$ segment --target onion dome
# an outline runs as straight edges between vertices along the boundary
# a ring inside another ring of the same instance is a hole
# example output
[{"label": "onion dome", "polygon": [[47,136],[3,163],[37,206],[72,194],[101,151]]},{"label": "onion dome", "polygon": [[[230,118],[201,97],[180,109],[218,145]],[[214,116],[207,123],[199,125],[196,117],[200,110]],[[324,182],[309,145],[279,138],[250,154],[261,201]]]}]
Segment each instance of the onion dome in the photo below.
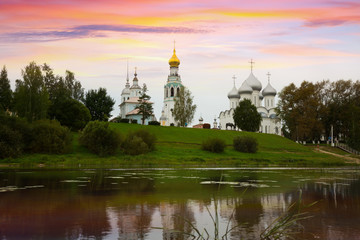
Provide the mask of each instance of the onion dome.
[{"label": "onion dome", "polygon": [[251,72],[248,78],[245,80],[252,89],[255,90],[260,91],[262,89],[262,85],[260,81],[254,76],[252,72]]},{"label": "onion dome", "polygon": [[138,80],[137,76],[136,69],[135,70],[133,82],[133,84],[130,89],[141,89],[141,88],[138,84]]},{"label": "onion dome", "polygon": [[277,93],[277,91],[271,86],[270,81],[269,81],[268,85],[263,89],[262,94],[264,97],[267,96],[275,96]]},{"label": "onion dome", "polygon": [[235,98],[239,99],[240,97],[240,96],[235,86],[235,84],[232,89],[228,94],[228,98],[231,99],[231,98]]},{"label": "onion dome", "polygon": [[122,90],[122,95],[130,95],[130,89],[127,87]]},{"label": "onion dome", "polygon": [[248,85],[247,81],[244,81],[240,88],[239,88],[238,92],[240,95],[243,94],[252,94],[253,90],[249,84]]},{"label": "onion dome", "polygon": [[263,97],[262,92],[260,92],[259,95],[259,99],[262,100],[263,100],[264,96]]},{"label": "onion dome", "polygon": [[176,55],[176,53],[175,48],[174,48],[172,57],[169,59],[169,63],[170,67],[178,67],[180,65],[180,61]]},{"label": "onion dome", "polygon": [[203,120],[203,118],[201,116],[199,119],[199,122],[202,122]]}]

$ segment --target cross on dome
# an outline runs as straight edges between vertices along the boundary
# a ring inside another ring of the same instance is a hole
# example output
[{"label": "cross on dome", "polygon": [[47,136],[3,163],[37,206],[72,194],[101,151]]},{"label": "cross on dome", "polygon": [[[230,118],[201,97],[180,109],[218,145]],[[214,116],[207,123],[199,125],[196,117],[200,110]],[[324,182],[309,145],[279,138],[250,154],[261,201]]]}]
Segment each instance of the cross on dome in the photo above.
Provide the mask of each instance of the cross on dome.
[{"label": "cross on dome", "polygon": [[233,78],[233,81],[235,87],[235,83],[236,77],[234,74],[232,78]]},{"label": "cross on dome", "polygon": [[271,74],[269,72],[267,73],[268,79],[269,84],[270,82],[270,78]]},{"label": "cross on dome", "polygon": [[250,62],[249,62],[251,66],[251,73],[253,70],[253,66],[255,62],[254,62],[252,58]]}]

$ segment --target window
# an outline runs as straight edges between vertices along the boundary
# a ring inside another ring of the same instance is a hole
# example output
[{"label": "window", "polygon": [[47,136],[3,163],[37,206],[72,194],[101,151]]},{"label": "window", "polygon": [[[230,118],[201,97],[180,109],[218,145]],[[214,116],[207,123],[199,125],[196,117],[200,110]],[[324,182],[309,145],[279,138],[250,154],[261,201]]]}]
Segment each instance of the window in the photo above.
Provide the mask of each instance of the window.
[{"label": "window", "polygon": [[273,107],[274,106],[273,102],[273,98],[271,101],[271,106]]},{"label": "window", "polygon": [[174,97],[174,89],[175,88],[171,87],[171,95],[169,96]]},{"label": "window", "polygon": [[267,100],[267,105],[269,108],[269,100]]},{"label": "window", "polygon": [[267,126],[265,126],[265,133],[267,133]]},{"label": "window", "polygon": [[177,88],[177,95],[175,96],[179,96],[180,92],[180,88]]},{"label": "window", "polygon": [[166,97],[168,97],[168,89],[166,87],[165,91],[166,93]]}]

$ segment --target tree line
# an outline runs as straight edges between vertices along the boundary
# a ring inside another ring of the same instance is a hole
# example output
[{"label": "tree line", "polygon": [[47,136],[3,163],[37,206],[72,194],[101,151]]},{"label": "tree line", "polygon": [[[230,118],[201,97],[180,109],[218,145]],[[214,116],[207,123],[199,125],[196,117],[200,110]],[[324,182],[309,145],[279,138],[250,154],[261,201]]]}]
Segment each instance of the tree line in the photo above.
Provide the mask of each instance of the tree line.
[{"label": "tree line", "polygon": [[360,81],[354,82],[350,80],[340,80],[333,82],[327,80],[319,82],[313,83],[304,80],[298,88],[293,83],[285,87],[279,95],[279,99],[277,111],[283,122],[283,127],[282,129],[284,136],[294,140],[305,141],[320,140],[323,135],[328,139],[331,135],[331,129],[333,126],[333,135],[337,140],[345,142],[355,149],[360,149]]},{"label": "tree line", "polygon": [[39,65],[32,61],[21,71],[22,79],[17,79],[14,92],[11,89],[6,67],[3,67],[0,74],[0,108],[1,112],[7,111],[18,116],[26,119],[30,122],[42,119],[56,119],[63,125],[68,127],[72,130],[77,130],[82,129],[91,120],[108,121],[111,115],[115,102],[107,93],[106,89],[101,87],[97,90],[91,89],[85,93],[80,81],[76,80],[74,72],[67,70],[64,76],[56,75],[51,67],[47,64]]}]

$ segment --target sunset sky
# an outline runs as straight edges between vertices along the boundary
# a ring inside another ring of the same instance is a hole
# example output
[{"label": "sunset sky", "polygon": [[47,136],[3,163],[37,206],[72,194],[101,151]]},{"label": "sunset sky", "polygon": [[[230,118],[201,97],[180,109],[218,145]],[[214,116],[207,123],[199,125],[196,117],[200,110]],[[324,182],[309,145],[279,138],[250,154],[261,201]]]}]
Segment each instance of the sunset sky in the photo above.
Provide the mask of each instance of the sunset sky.
[{"label": "sunset sky", "polygon": [[325,79],[333,81],[341,79],[360,80],[360,1],[280,0],[260,0],[254,1],[232,0],[167,0],[106,0],[98,1],[76,0],[55,0],[51,1],[37,0],[0,0],[0,66],[6,65],[13,89],[17,78],[21,78],[21,70],[31,61],[41,64],[46,62],[59,74],[64,75],[66,69],[73,71],[86,90],[105,87],[116,102],[113,113],[114,117],[119,114],[120,95],[126,80],[126,60],[128,56],[131,80],[136,66],[140,84],[146,83],[155,106],[155,115],[159,119],[163,103],[163,87],[166,82],[169,69],[168,61],[172,54],[175,39],[177,55],[181,62],[179,71],[183,84],[189,88],[198,107],[193,124],[197,123],[201,114],[206,122],[213,122],[214,117],[221,111],[229,108],[227,94],[232,88],[234,74],[238,88],[250,73],[250,59],[254,60],[254,74],[266,87],[267,81],[266,72],[271,72],[271,84],[279,91],[285,86],[293,82],[298,85],[304,80],[315,82]]}]

